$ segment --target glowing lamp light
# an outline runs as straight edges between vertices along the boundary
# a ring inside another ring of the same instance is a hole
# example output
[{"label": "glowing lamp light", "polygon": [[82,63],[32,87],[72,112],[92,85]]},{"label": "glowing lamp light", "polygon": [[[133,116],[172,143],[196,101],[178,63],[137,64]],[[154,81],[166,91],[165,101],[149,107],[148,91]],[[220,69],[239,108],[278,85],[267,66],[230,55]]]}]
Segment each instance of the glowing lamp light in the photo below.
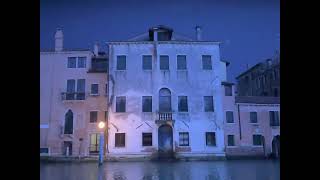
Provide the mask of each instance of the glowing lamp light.
[{"label": "glowing lamp light", "polygon": [[105,123],[101,121],[98,125],[99,128],[102,129],[105,127]]}]

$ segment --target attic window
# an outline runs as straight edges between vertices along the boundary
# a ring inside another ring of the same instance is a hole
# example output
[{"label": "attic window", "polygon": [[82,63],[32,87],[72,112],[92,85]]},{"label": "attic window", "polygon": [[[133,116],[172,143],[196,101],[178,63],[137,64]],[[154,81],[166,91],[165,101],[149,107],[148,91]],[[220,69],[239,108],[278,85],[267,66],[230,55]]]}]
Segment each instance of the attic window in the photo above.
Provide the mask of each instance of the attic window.
[{"label": "attic window", "polygon": [[158,32],[158,41],[169,41],[170,40],[170,36],[169,32]]}]

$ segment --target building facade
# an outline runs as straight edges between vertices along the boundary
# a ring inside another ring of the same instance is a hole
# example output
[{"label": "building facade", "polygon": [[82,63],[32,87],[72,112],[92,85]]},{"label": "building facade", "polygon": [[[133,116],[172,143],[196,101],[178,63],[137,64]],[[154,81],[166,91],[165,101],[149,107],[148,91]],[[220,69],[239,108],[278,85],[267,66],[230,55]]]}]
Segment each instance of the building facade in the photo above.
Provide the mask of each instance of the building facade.
[{"label": "building facade", "polygon": [[241,97],[237,96],[230,100],[234,102],[225,101],[226,112],[224,129],[225,135],[226,153],[227,157],[256,156],[265,157],[275,156],[276,157],[280,157],[280,102],[279,97]]},{"label": "building facade", "polygon": [[174,33],[170,28],[159,26],[150,29],[148,33],[136,37],[128,41],[109,42],[109,72],[115,83],[109,86],[110,98],[109,120],[110,126],[108,137],[108,151],[107,156],[111,157],[130,156],[136,157],[171,154],[176,157],[225,157],[223,123],[223,116],[221,87],[221,82],[226,80],[226,62],[221,61],[218,42],[201,41],[185,38]]},{"label": "building facade", "polygon": [[40,51],[40,145],[40,154],[56,156],[62,155],[83,156],[97,153],[98,148],[97,144],[99,135],[99,131],[97,127],[97,122],[107,119],[108,86],[107,65],[107,56],[98,52],[98,48],[96,45],[94,53],[90,50],[67,50],[63,48],[63,34],[61,30],[57,30],[55,37],[55,49],[47,51]]},{"label": "building facade", "polygon": [[280,55],[281,54],[277,53],[273,58],[265,60],[264,62],[259,63],[242,73],[237,77],[237,92],[238,96],[271,96],[276,97],[280,96]]}]

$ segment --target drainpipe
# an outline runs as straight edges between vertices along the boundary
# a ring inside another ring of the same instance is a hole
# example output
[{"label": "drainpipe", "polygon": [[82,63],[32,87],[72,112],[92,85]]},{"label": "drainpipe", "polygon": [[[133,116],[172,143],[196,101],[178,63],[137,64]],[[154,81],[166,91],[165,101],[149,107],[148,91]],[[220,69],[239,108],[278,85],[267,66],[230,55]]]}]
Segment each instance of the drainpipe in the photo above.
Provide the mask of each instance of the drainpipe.
[{"label": "drainpipe", "polygon": [[239,129],[240,141],[242,139],[241,130],[241,126],[240,115],[239,104],[237,105],[238,109],[238,117],[239,125]]}]

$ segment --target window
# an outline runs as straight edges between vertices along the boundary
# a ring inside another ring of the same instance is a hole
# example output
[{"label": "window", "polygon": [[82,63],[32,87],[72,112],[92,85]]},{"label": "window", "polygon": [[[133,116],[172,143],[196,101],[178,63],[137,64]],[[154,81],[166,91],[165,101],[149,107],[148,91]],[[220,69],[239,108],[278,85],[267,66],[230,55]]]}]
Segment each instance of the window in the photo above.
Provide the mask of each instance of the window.
[{"label": "window", "polygon": [[70,68],[76,68],[76,57],[68,57],[68,63],[67,67]]},{"label": "window", "polygon": [[257,123],[257,112],[250,112],[250,123]]},{"label": "window", "polygon": [[203,69],[206,70],[211,70],[212,69],[212,65],[211,56],[209,55],[203,55],[202,57],[202,61]]},{"label": "window", "polygon": [[186,56],[184,55],[178,55],[177,58],[177,69],[180,70],[186,70],[187,68],[186,60]]},{"label": "window", "polygon": [[170,90],[166,88],[162,88],[161,90],[160,88],[159,95],[159,111],[162,112],[171,112],[171,92]]},{"label": "window", "polygon": [[187,96],[179,96],[178,99],[179,104],[178,102],[178,108],[179,112],[188,112],[188,105]]},{"label": "window", "polygon": [[142,64],[143,66],[143,70],[152,70],[152,56],[150,55],[143,55],[142,60],[143,60]]},{"label": "window", "polygon": [[257,146],[261,146],[262,144],[262,136],[260,135],[253,135],[253,145]]},{"label": "window", "polygon": [[230,135],[226,136],[228,137],[228,146],[235,146],[234,137],[234,135]]},{"label": "window", "polygon": [[65,115],[65,119],[64,130],[64,134],[73,134],[73,112],[69,109],[67,113]]},{"label": "window", "polygon": [[169,56],[163,55],[161,55],[160,58],[160,70],[169,70]]},{"label": "window", "polygon": [[115,133],[115,147],[125,147],[125,133]]},{"label": "window", "polygon": [[225,96],[232,96],[232,86],[225,86]]},{"label": "window", "polygon": [[126,112],[126,97],[124,96],[119,96],[121,97],[117,97],[116,100],[116,112]]},{"label": "window", "polygon": [[179,146],[189,146],[189,133],[187,132],[179,132]]},{"label": "window", "polygon": [[126,56],[122,55],[123,56],[117,56],[117,70],[126,70]]},{"label": "window", "polygon": [[204,96],[204,111],[207,112],[212,112],[214,111],[213,100],[213,96]]},{"label": "window", "polygon": [[100,134],[96,133],[92,134],[90,136],[90,144],[89,149],[90,153],[97,153],[99,152],[99,148]]},{"label": "window", "polygon": [[77,100],[84,100],[85,98],[85,79],[78,79],[77,82]]},{"label": "window", "polygon": [[98,91],[99,87],[98,89],[99,85],[97,84],[91,84],[91,94],[98,95],[99,92]]},{"label": "window", "polygon": [[48,154],[49,152],[49,148],[40,148],[40,154]]},{"label": "window", "polygon": [[96,123],[98,118],[98,111],[91,111],[90,114],[90,123]]},{"label": "window", "polygon": [[206,145],[209,146],[216,146],[215,132],[206,132]]},{"label": "window", "polygon": [[152,96],[143,96],[142,99],[142,111],[145,112],[152,112]]},{"label": "window", "polygon": [[86,57],[79,57],[78,60],[78,68],[86,68]]},{"label": "window", "polygon": [[227,123],[234,123],[234,119],[233,112],[231,111],[226,111],[226,119]]},{"label": "window", "polygon": [[279,117],[279,112],[277,111],[269,111],[270,122],[270,126],[280,126]]},{"label": "window", "polygon": [[105,111],[105,122],[107,120],[108,116],[108,111]]},{"label": "window", "polygon": [[145,146],[152,146],[152,133],[142,133],[142,145]]},{"label": "window", "polygon": [[67,80],[67,87],[66,100],[74,100],[75,98],[75,81],[74,79],[71,79]]}]

